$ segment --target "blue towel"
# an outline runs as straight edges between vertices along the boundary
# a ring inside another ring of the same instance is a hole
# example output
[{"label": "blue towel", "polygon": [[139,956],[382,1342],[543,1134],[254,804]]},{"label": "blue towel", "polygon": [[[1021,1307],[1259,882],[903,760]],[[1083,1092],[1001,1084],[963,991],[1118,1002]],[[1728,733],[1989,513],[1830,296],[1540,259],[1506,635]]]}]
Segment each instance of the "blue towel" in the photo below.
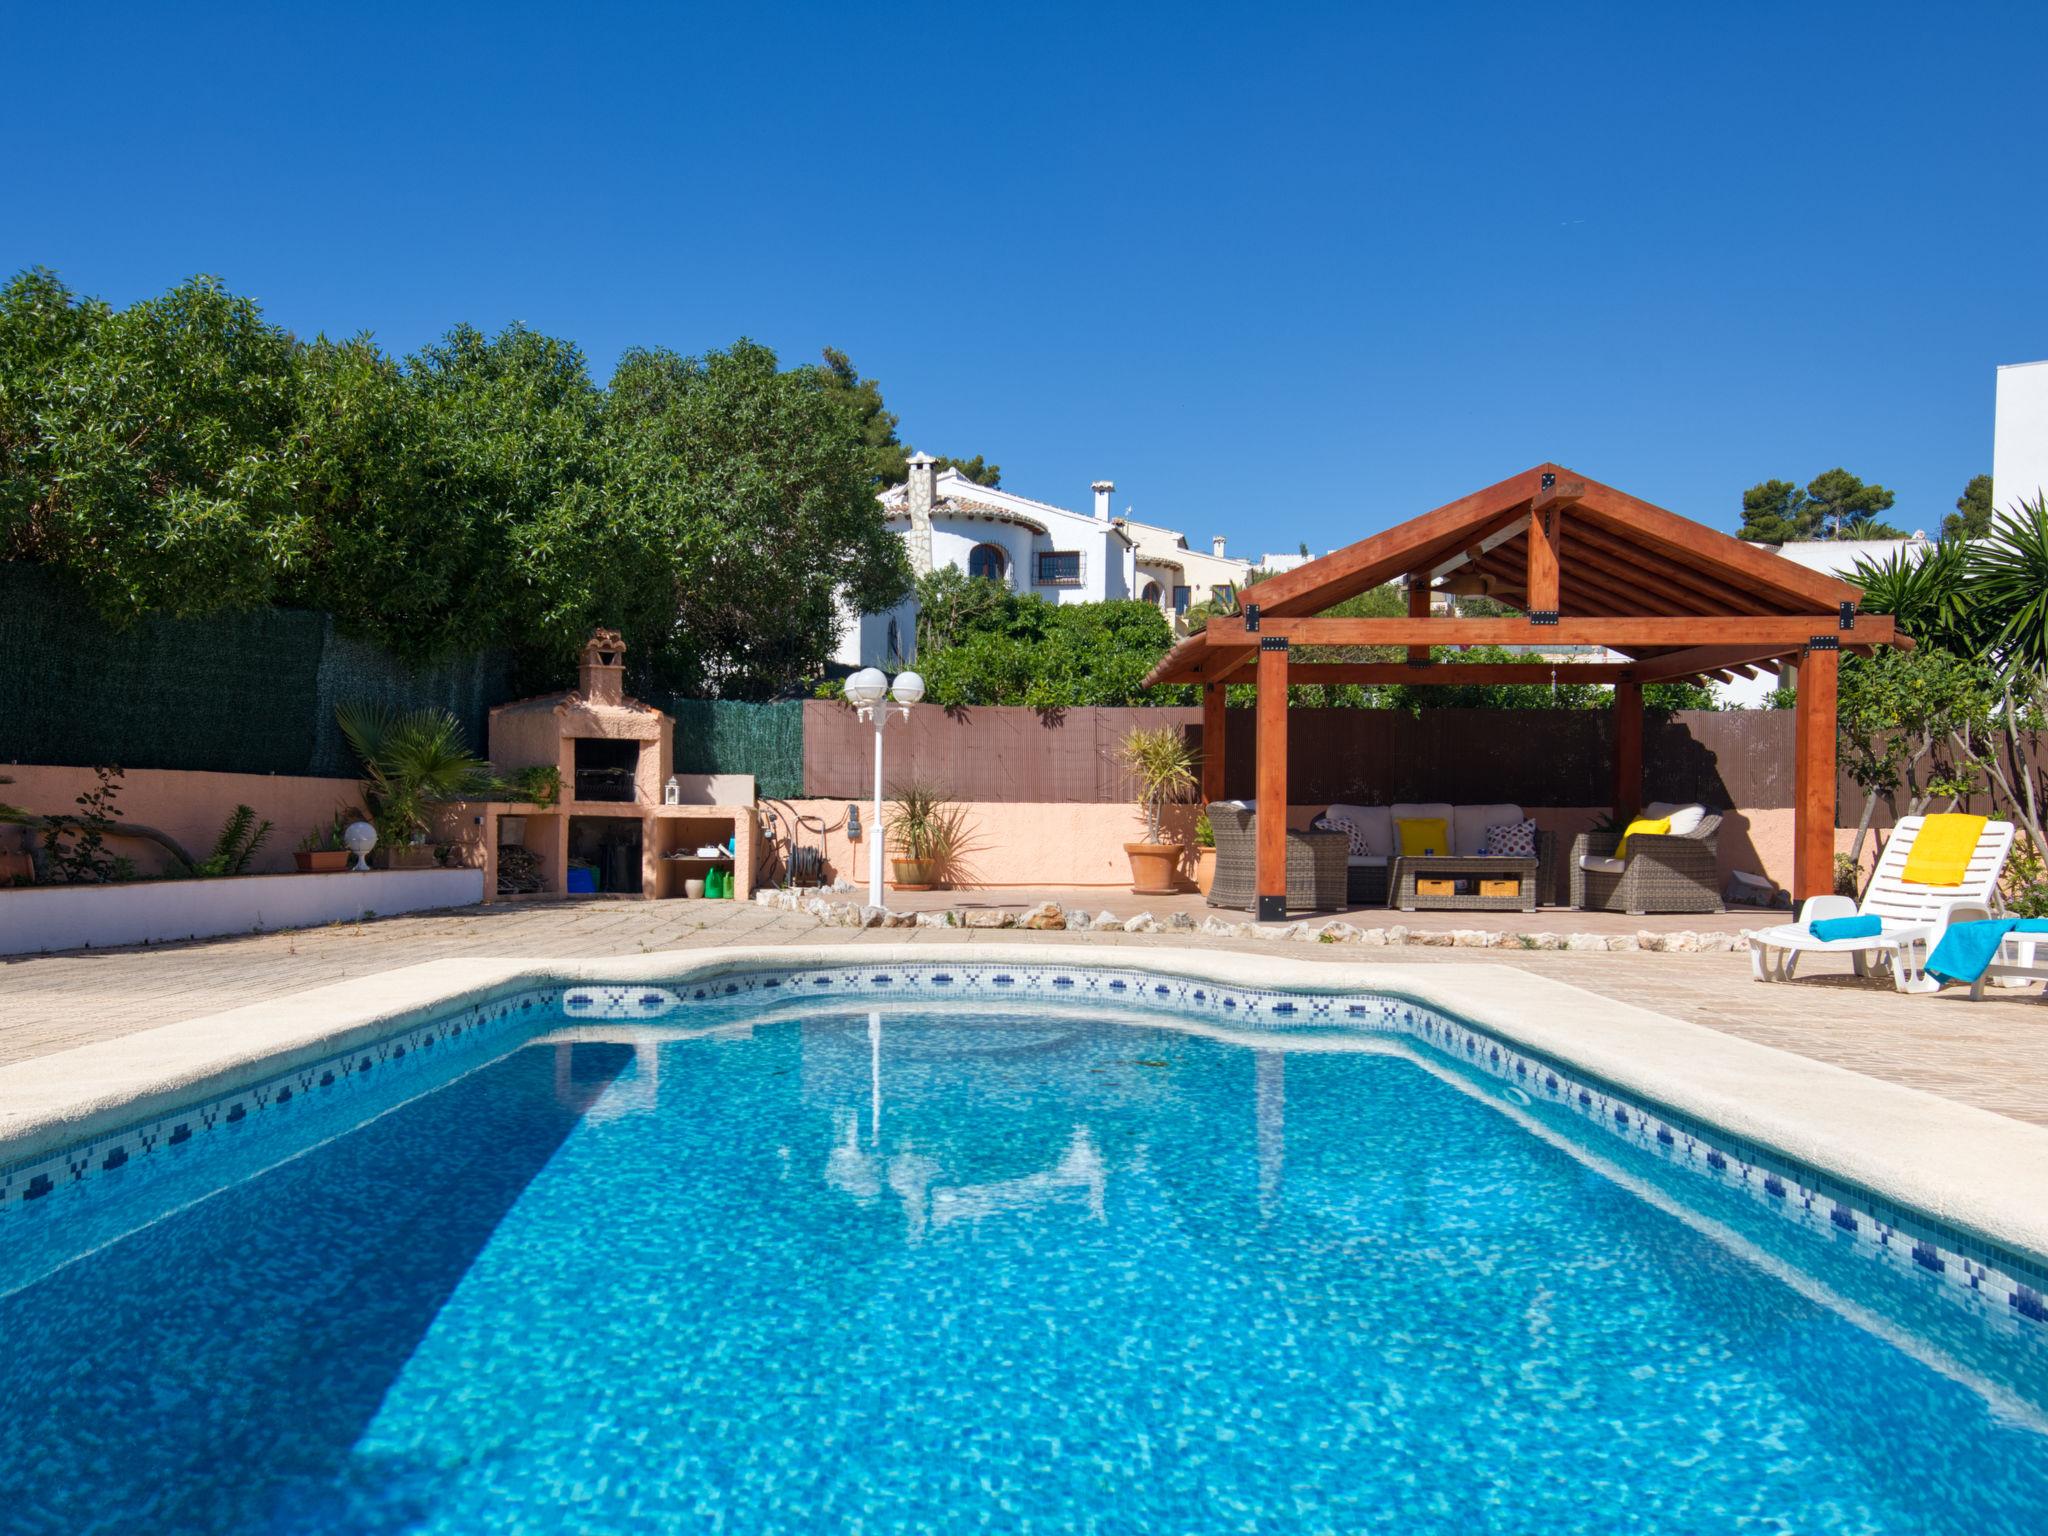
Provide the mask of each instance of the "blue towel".
[{"label": "blue towel", "polygon": [[1879,916],[1859,914],[1850,916],[1816,920],[1808,924],[1809,932],[1817,939],[1824,941],[1876,937],[1882,932],[1882,922]]},{"label": "blue towel", "polygon": [[2012,932],[2048,933],[2048,919],[1998,919],[1950,924],[1927,961],[1926,969],[1929,973],[1948,980],[1973,983],[1980,979],[1993,961],[2006,935]]}]

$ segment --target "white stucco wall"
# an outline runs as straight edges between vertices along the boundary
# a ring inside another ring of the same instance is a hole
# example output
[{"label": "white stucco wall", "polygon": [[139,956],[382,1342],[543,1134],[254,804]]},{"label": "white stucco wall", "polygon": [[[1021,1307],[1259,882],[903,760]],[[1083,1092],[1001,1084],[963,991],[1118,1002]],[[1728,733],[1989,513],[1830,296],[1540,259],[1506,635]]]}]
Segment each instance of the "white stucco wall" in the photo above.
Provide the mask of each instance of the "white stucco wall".
[{"label": "white stucco wall", "polygon": [[151,943],[315,926],[361,918],[476,904],[483,899],[483,871],[472,868],[255,876],[209,880],[150,881],[110,885],[55,885],[0,889],[0,954],[20,954]]},{"label": "white stucco wall", "polygon": [[2048,361],[2001,366],[1997,371],[1992,475],[1994,515],[2007,515],[2015,504],[2048,493]]}]

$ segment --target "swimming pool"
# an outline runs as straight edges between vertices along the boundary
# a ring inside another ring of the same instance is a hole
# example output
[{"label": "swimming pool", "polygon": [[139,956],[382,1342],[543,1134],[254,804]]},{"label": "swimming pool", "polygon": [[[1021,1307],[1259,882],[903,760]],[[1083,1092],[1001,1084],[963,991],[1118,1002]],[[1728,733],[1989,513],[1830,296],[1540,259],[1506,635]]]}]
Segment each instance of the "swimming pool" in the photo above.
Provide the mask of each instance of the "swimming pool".
[{"label": "swimming pool", "polygon": [[2048,1520],[2048,1355],[2036,1292],[1953,1235],[1402,1000],[1222,992],[1118,972],[904,969],[764,975],[693,988],[571,986],[497,999],[7,1172],[0,1217],[0,1385],[12,1446],[0,1463],[0,1519],[15,1531],[1272,1530],[2028,1532]]}]

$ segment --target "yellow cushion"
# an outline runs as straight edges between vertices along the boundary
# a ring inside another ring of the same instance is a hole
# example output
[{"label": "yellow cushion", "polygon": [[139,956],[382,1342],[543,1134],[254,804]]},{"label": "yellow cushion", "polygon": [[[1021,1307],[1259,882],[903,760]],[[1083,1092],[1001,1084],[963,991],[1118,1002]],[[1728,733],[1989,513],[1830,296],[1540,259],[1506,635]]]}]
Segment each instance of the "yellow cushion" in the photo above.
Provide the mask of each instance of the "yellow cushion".
[{"label": "yellow cushion", "polygon": [[1664,835],[1670,832],[1673,817],[1667,816],[1659,818],[1638,817],[1628,825],[1617,847],[1616,857],[1626,859],[1629,839],[1638,833],[1648,835]]},{"label": "yellow cushion", "polygon": [[1399,853],[1404,856],[1446,856],[1449,850],[1448,826],[1443,818],[1400,819],[1396,824]]},{"label": "yellow cushion", "polygon": [[1908,851],[1901,877],[1904,881],[1935,886],[1955,886],[1961,884],[1987,823],[1987,817],[1956,813],[1939,813],[1927,816]]}]

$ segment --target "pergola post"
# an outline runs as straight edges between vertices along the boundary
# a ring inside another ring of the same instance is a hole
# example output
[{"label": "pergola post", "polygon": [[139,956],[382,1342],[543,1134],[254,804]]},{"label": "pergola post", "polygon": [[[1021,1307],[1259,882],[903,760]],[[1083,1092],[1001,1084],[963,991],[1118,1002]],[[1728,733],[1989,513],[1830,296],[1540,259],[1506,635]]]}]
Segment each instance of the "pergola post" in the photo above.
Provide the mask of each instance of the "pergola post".
[{"label": "pergola post", "polygon": [[1201,781],[1201,793],[1204,805],[1225,799],[1226,687],[1223,683],[1211,682],[1203,685],[1202,697],[1203,723]]},{"label": "pergola post", "polygon": [[[1431,590],[1428,572],[1409,575],[1407,586],[1407,613],[1410,618],[1428,619],[1431,614]],[[1422,664],[1430,661],[1430,646],[1425,644],[1408,646],[1405,660],[1411,664]]]},{"label": "pergola post", "polygon": [[1642,806],[1644,726],[1642,684],[1623,680],[1615,684],[1612,709],[1614,734],[1612,807],[1615,817],[1624,822],[1633,817]]},{"label": "pergola post", "polygon": [[1833,891],[1834,834],[1836,813],[1838,640],[1833,636],[1818,636],[1804,649],[1798,671],[1795,722],[1793,898],[1798,901]]},{"label": "pergola post", "polygon": [[1284,637],[1262,636],[1257,665],[1256,799],[1257,803],[1256,916],[1259,921],[1282,921],[1286,912],[1286,845],[1288,798],[1288,677],[1289,643]]}]

